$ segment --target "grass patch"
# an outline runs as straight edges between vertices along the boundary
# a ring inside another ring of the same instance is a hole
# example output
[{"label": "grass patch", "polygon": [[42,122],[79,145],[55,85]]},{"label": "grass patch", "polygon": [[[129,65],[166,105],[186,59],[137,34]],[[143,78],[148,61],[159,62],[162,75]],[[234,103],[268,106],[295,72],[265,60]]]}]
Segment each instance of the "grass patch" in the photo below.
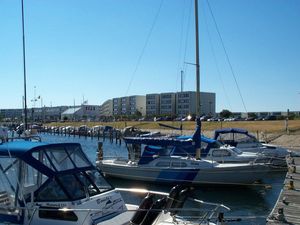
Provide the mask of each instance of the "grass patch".
[{"label": "grass patch", "polygon": [[[285,132],[285,120],[278,120],[276,121],[241,121],[219,122],[202,122],[202,130],[207,131],[212,131],[216,129],[223,128],[228,128],[233,127],[246,129],[252,132],[259,132],[276,133]],[[56,123],[54,122],[44,125],[49,126],[73,126],[78,127],[82,125],[86,125],[92,127],[98,125],[105,125],[112,126],[118,129],[121,129],[127,126],[134,126],[141,129],[159,129],[163,130],[166,128],[159,126],[158,122],[154,122],[142,121],[141,122],[137,121],[122,121],[118,122],[62,122]],[[300,120],[288,120],[288,127],[291,132],[295,132],[300,131]],[[195,130],[195,122],[191,121],[182,121],[183,130]],[[160,121],[160,123],[167,125],[176,127],[180,127],[181,122],[175,121]]]}]

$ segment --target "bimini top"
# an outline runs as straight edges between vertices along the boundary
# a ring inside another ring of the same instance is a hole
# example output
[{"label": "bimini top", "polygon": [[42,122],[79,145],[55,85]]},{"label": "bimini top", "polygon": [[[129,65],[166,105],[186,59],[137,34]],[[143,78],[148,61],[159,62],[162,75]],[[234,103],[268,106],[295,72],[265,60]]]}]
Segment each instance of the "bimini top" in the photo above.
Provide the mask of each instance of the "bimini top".
[{"label": "bimini top", "polygon": [[219,134],[234,133],[238,133],[247,135],[252,137],[247,130],[240,128],[222,128],[224,129],[219,129],[215,130],[214,137],[214,139],[217,139],[218,138]]},{"label": "bimini top", "polygon": [[7,142],[0,144],[0,156],[8,156],[20,158],[26,153],[32,151],[32,150],[48,144],[49,143],[40,142],[22,141],[14,141],[12,142]]}]

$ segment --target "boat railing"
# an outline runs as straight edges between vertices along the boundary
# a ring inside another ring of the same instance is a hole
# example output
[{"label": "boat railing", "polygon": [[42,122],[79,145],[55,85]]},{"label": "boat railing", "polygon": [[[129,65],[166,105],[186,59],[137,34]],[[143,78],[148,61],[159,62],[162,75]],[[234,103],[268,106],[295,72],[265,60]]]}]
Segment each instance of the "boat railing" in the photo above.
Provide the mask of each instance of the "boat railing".
[{"label": "boat railing", "polygon": [[287,168],[286,159],[286,158],[271,156],[260,155],[260,156],[253,160],[252,163],[257,164],[263,164],[271,166],[278,168]]}]

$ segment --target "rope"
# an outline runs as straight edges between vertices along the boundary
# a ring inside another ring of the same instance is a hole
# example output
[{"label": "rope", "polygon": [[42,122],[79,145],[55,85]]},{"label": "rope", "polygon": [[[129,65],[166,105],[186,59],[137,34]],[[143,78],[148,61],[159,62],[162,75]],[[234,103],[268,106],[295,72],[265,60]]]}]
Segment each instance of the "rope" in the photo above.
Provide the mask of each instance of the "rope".
[{"label": "rope", "polygon": [[247,113],[247,111],[244,100],[242,96],[241,91],[238,84],[235,73],[233,69],[233,67],[231,63],[226,49],[224,43],[223,39],[221,35],[213,13],[209,2],[210,1],[206,0],[207,4],[208,4],[209,10],[213,20],[215,26],[219,37],[225,54],[226,58],[230,68],[232,74],[239,94],[242,101],[242,103],[246,113]]},{"label": "rope", "polygon": [[220,70],[219,66],[215,52],[210,32],[208,28],[208,26],[206,14],[204,9],[202,7],[202,11],[204,16],[204,21],[205,23],[208,36],[211,50],[212,52],[213,57],[216,67],[217,73],[221,82],[223,91],[224,91],[225,97],[230,108],[231,111],[232,109],[232,107],[230,102],[229,99],[228,95],[226,91],[224,83]]},{"label": "rope", "polygon": [[131,76],[131,78],[126,91],[125,94],[126,97],[132,84],[134,78],[141,62],[143,56],[150,39],[151,36],[156,23],[160,13],[163,3],[164,0],[161,0],[158,10],[155,16],[152,24],[143,47],[141,53],[138,58],[135,68]]}]

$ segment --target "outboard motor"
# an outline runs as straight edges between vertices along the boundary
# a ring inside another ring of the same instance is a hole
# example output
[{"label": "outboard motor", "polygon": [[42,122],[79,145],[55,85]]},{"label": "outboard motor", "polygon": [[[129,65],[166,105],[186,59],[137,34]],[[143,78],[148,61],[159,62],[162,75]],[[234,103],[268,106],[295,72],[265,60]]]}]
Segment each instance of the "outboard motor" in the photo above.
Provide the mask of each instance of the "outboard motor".
[{"label": "outboard motor", "polygon": [[159,199],[153,204],[151,208],[146,215],[144,219],[140,225],[149,225],[153,223],[157,218],[160,213],[161,213],[165,206],[167,201],[166,198],[162,198],[160,199]]},{"label": "outboard motor", "polygon": [[143,200],[139,206],[139,208],[133,216],[130,222],[131,222],[132,225],[138,225],[142,222],[146,215],[148,211],[151,207],[152,206],[154,201],[153,202],[154,195],[152,194],[148,194]]},{"label": "outboard motor", "polygon": [[[189,195],[190,187],[189,189],[188,187],[180,191],[180,193],[179,193],[177,198],[176,199],[175,198],[171,207],[171,209],[179,209],[183,207],[184,203]],[[171,212],[172,215],[176,214],[178,211],[179,210],[175,210]]]},{"label": "outboard motor", "polygon": [[167,198],[167,202],[165,208],[167,210],[168,210],[172,208],[172,204],[175,202],[178,197],[180,192],[182,191],[183,187],[184,186],[178,185],[177,185],[173,187],[170,192]]}]

